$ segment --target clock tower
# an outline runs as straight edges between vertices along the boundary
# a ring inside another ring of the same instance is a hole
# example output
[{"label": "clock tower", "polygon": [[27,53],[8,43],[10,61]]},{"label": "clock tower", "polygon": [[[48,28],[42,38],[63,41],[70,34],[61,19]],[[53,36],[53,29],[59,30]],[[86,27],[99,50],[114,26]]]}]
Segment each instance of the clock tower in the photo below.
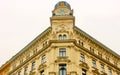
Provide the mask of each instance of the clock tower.
[{"label": "clock tower", "polygon": [[55,36],[52,38],[57,38],[57,35],[61,35],[59,34],[63,35],[66,34],[64,35],[70,36],[72,36],[67,38],[70,39],[72,37],[73,29],[73,28],[75,24],[75,17],[73,15],[73,10],[72,10],[70,5],[66,2],[65,1],[61,1],[59,2],[55,5],[54,11],[53,9],[52,13],[52,17],[50,17],[50,20],[52,28],[52,34]]}]

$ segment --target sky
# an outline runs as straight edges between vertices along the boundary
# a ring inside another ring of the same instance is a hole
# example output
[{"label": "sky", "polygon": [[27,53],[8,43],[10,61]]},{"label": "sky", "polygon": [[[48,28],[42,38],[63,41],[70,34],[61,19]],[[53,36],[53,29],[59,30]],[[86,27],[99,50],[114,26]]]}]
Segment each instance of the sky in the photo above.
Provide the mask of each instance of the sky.
[{"label": "sky", "polygon": [[[59,2],[61,0],[0,0],[0,66],[10,59],[17,53],[21,50],[36,37],[46,29],[50,26],[50,18],[52,15],[52,11],[54,8],[55,4]],[[94,38],[102,43],[106,46],[111,49],[115,52],[120,55],[120,47],[119,49],[120,43],[120,0],[63,0],[69,3],[74,11],[75,21],[75,25],[90,35]]]}]

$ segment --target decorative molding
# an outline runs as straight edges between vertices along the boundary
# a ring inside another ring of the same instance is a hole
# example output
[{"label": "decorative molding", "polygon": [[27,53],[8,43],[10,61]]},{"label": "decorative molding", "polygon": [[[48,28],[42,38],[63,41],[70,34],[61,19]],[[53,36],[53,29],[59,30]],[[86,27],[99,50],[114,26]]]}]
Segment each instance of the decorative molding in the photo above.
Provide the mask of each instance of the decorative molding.
[{"label": "decorative molding", "polygon": [[79,66],[81,66],[83,68],[88,70],[89,68],[88,64],[82,61],[81,60]]},{"label": "decorative molding", "polygon": [[77,72],[76,71],[72,71],[71,70],[70,75],[77,75]]},{"label": "decorative molding", "polygon": [[36,75],[36,73],[34,69],[32,72],[31,70],[29,75]]},{"label": "decorative molding", "polygon": [[49,72],[49,75],[56,75],[56,73],[54,72]]},{"label": "decorative molding", "polygon": [[43,64],[40,64],[38,68],[39,71],[40,69],[40,71],[45,69],[47,66],[44,62]]},{"label": "decorative molding", "polygon": [[93,70],[92,69],[93,74],[101,75],[100,74],[97,68],[93,67],[92,66]]},{"label": "decorative molding", "polygon": [[102,71],[101,70],[101,74],[99,75],[107,75],[107,73],[106,73]]}]

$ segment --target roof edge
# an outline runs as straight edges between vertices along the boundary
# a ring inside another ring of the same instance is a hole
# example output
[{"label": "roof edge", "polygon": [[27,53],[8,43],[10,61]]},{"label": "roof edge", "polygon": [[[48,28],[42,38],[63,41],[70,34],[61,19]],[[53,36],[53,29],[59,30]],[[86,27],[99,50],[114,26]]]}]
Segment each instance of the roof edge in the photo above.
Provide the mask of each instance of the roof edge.
[{"label": "roof edge", "polygon": [[85,32],[76,26],[74,28],[80,31],[81,32],[83,32],[81,33],[87,37],[87,38],[91,38],[89,39],[91,40],[98,45],[99,45],[107,51],[114,55],[115,56],[119,58],[120,58],[120,55],[115,52],[100,42]]},{"label": "roof edge", "polygon": [[51,30],[51,27],[48,27],[47,29],[40,34],[28,44],[21,50],[10,59],[9,61],[12,62],[14,59],[25,51],[26,51],[27,47],[28,48],[33,44],[46,33],[50,30]]}]

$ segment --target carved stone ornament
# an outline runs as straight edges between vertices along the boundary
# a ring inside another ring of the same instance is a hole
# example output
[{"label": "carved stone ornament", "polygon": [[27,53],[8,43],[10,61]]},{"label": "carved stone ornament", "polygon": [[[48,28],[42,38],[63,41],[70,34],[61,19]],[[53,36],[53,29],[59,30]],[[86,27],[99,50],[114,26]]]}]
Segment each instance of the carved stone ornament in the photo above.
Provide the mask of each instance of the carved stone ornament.
[{"label": "carved stone ornament", "polygon": [[56,73],[54,72],[49,72],[49,75],[56,75]]},{"label": "carved stone ornament", "polygon": [[34,70],[29,72],[31,73],[28,75],[36,75],[36,73]]},{"label": "carved stone ornament", "polygon": [[44,63],[42,64],[40,64],[38,68],[38,70],[42,70],[48,66]]},{"label": "carved stone ornament", "polygon": [[107,73],[106,73],[102,71],[101,70],[101,74],[99,75],[107,75]]},{"label": "carved stone ornament", "polygon": [[87,63],[80,61],[81,63],[78,65],[86,69],[89,69],[89,67]]},{"label": "carved stone ornament", "polygon": [[100,74],[97,68],[93,67],[93,71],[92,69],[93,74],[95,74],[100,75]]}]

